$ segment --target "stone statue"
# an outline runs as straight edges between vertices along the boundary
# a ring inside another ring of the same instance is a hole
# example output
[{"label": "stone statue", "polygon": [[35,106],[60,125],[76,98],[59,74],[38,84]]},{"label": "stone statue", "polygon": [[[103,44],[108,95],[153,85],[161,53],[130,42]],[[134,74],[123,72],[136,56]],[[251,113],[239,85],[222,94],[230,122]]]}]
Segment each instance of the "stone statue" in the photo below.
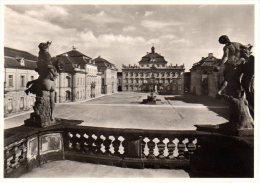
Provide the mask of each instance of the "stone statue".
[{"label": "stone statue", "polygon": [[[224,81],[218,92],[218,95],[221,95],[224,90],[228,86],[228,82],[229,84],[230,89],[228,88],[226,92],[231,92],[231,96],[234,89],[240,87],[241,72],[240,74],[237,68],[240,65],[246,61],[251,53],[251,51],[252,45],[246,46],[240,43],[235,42],[231,42],[228,37],[229,36],[223,35],[219,37],[219,43],[221,44],[225,44],[223,51],[224,53],[221,61],[221,65],[225,64],[224,65]],[[217,67],[216,71],[220,69],[218,68]]]},{"label": "stone statue", "polygon": [[29,89],[25,90],[26,94],[31,93],[36,94],[36,101],[34,107],[34,111],[35,112],[31,113],[30,119],[25,120],[25,124],[30,126],[34,126],[43,127],[53,125],[55,122],[53,114],[55,105],[55,85],[54,81],[58,75],[58,71],[60,70],[59,64],[54,65],[51,56],[49,52],[49,47],[52,43],[48,41],[45,43],[40,43],[38,47],[40,48],[39,54],[36,71],[37,71],[39,75],[38,79],[28,82],[26,86]]},{"label": "stone statue", "polygon": [[247,129],[251,129],[254,127],[253,123],[253,119],[250,113],[248,105],[248,101],[247,101],[245,92],[243,91],[237,91],[238,93],[238,97],[229,96],[224,94],[221,95],[221,98],[222,97],[229,102],[230,106],[230,116],[228,126],[232,128],[233,129],[240,130]]},{"label": "stone statue", "polygon": [[[234,128],[238,130],[247,129],[253,129],[253,117],[252,119],[253,107],[252,107],[254,100],[254,85],[253,87],[254,79],[254,56],[251,55],[251,45],[246,46],[240,43],[232,42],[229,39],[225,34],[219,38],[219,42],[225,45],[223,50],[224,52],[222,59],[222,64],[224,64],[224,81],[218,92],[218,97],[224,98],[229,102],[230,108],[229,127],[230,125]],[[248,109],[251,108],[251,111]]]}]

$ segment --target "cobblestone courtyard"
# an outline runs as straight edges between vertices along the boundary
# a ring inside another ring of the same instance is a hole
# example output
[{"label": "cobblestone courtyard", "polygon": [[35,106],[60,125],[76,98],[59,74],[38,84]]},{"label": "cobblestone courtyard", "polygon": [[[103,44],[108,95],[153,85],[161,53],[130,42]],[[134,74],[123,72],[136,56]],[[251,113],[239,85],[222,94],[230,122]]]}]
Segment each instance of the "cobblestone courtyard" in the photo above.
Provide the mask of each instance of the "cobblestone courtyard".
[{"label": "cobblestone courtyard", "polygon": [[[159,96],[157,97],[163,100],[157,105],[145,105],[139,103],[148,95],[145,93],[133,93],[128,92],[124,93],[119,93],[112,95],[106,96],[81,103],[65,103],[56,105],[55,114],[58,118],[76,119],[85,120],[81,125],[104,127],[127,128],[156,129],[180,130],[183,129],[195,129],[194,124],[219,124],[227,121],[227,107],[220,101],[207,97],[201,97],[189,95],[183,96]],[[29,117],[29,113],[15,117],[6,119],[5,122],[5,129],[23,125],[23,121]]]}]

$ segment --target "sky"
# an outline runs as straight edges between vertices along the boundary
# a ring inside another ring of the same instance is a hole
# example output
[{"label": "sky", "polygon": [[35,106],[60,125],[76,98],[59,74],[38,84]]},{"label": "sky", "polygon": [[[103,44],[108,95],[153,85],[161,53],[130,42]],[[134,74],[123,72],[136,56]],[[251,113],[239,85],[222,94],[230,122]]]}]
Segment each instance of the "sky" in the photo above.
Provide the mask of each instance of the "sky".
[{"label": "sky", "polygon": [[254,5],[49,5],[6,5],[4,9],[4,45],[11,48],[20,49],[38,56],[38,45],[40,42],[53,41],[49,52],[53,56],[72,50],[73,45],[81,52],[92,58],[100,56],[115,64],[120,69],[122,65],[137,64],[146,53],[151,51],[152,44],[155,46],[155,51],[165,57],[169,64],[184,64],[187,72],[191,68],[194,63],[211,53],[218,58],[222,57],[223,49],[223,45],[218,43],[218,37],[224,34],[229,36],[231,41],[254,45]]}]

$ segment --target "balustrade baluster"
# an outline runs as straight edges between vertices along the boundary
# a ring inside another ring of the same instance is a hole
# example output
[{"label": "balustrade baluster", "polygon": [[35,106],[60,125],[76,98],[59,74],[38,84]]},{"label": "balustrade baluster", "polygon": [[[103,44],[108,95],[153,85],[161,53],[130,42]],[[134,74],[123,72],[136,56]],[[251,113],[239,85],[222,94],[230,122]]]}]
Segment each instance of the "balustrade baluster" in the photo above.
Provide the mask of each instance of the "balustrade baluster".
[{"label": "balustrade baluster", "polygon": [[164,157],[167,158],[169,156],[169,152],[168,147],[169,139],[167,138],[166,137],[163,141],[164,145],[165,144],[163,152]]},{"label": "balustrade baluster", "polygon": [[91,146],[92,148],[91,149],[92,153],[96,154],[97,152],[98,146],[97,148],[96,142],[97,144],[96,140],[97,142],[97,136],[94,134],[92,134],[91,139],[93,139]]},{"label": "balustrade baluster", "polygon": [[189,155],[195,154],[194,153],[195,149],[196,151],[197,145],[197,139],[193,139],[195,140],[191,140],[189,144],[188,143],[187,147],[189,151]]},{"label": "balustrade baluster", "polygon": [[155,147],[155,143],[154,142],[150,140],[147,144],[149,149],[149,153],[148,158],[155,159],[154,151]]},{"label": "balustrade baluster", "polygon": [[109,151],[111,155],[114,155],[115,153],[115,149],[114,145],[115,137],[113,136],[109,136],[109,138],[111,141],[110,145],[109,146]]},{"label": "balustrade baluster", "polygon": [[159,142],[157,144],[159,155],[158,157],[161,159],[164,159],[165,158],[164,154],[165,146],[165,142],[164,144],[163,139],[159,139]]},{"label": "balustrade baluster", "polygon": [[185,158],[184,154],[185,150],[185,144],[182,142],[185,140],[180,138],[179,141],[178,145],[177,148],[178,146],[178,151],[179,155],[178,158],[180,159],[184,159]]},{"label": "balustrade baluster", "polygon": [[146,137],[145,137],[142,142],[143,145],[144,143],[142,151],[142,157],[147,157],[148,156],[150,151],[149,152],[148,142],[151,140],[149,139]]},{"label": "balustrade baluster", "polygon": [[167,145],[169,154],[168,158],[170,159],[174,159],[175,158],[174,155],[174,151],[176,146],[175,143],[174,143],[172,138],[170,138],[168,144]]},{"label": "balustrade baluster", "polygon": [[101,145],[103,141],[100,137],[100,135],[97,135],[97,138],[95,142],[96,146],[96,153],[98,154],[102,154],[103,152],[101,150]]},{"label": "balustrade baluster", "polygon": [[101,141],[100,150],[102,153],[103,154],[105,154],[106,150],[104,143],[104,142],[106,139],[106,138],[104,135],[100,135],[100,139],[103,141]]},{"label": "balustrade baluster", "polygon": [[109,155],[111,155],[110,148],[110,144],[111,146],[112,141],[109,137],[108,135],[106,138],[105,136],[105,141],[104,139],[103,143],[105,150],[104,154]]},{"label": "balustrade baluster", "polygon": [[86,153],[90,152],[90,148],[91,144],[90,137],[88,134],[84,133],[82,140],[83,140],[83,151]]},{"label": "balustrade baluster", "polygon": [[184,157],[188,159],[189,157],[189,151],[187,147],[188,143],[189,143],[189,139],[187,138],[186,138],[181,142],[183,143],[185,148],[184,149]]},{"label": "balustrade baluster", "polygon": [[118,136],[114,138],[116,139],[113,141],[114,152],[115,150],[114,155],[118,156],[122,155],[119,153],[119,147],[121,143],[121,141],[117,139],[120,138]]}]

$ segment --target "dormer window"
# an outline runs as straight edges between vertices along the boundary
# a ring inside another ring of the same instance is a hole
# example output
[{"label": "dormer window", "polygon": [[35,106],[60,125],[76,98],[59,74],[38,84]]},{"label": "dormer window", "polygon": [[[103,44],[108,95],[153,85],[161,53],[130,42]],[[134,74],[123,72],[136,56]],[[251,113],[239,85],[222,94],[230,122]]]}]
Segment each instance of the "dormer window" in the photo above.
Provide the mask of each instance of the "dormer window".
[{"label": "dormer window", "polygon": [[17,60],[20,64],[21,66],[25,66],[24,58],[17,58]]}]

